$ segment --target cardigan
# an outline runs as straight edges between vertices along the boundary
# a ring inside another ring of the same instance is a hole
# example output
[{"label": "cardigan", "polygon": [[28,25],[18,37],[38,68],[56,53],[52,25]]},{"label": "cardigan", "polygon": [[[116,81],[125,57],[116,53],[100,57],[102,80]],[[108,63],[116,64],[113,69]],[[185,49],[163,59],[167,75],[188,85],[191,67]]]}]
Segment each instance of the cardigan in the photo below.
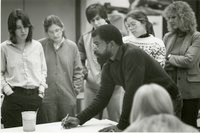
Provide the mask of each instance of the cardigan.
[{"label": "cardigan", "polygon": [[[46,92],[51,93],[51,90],[56,88],[60,88],[63,93],[63,95],[68,96],[72,101],[70,102],[76,103],[76,96],[81,89],[83,81],[82,68],[82,66],[78,49],[75,43],[68,39],[65,39],[59,48],[56,51],[53,45],[53,41],[47,38],[39,40],[42,44],[44,50],[47,66],[47,77],[48,91]],[[48,94],[46,95],[48,98]]]}]

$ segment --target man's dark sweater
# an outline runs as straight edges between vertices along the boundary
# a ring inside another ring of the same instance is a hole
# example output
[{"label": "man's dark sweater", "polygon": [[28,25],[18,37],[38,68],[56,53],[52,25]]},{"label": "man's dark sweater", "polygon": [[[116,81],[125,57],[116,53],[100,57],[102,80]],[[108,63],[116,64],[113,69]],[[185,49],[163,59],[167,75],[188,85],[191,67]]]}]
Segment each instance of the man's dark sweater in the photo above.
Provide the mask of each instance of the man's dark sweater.
[{"label": "man's dark sweater", "polygon": [[101,87],[95,99],[89,107],[76,116],[80,121],[81,125],[93,117],[99,112],[104,109],[107,105],[113,93],[115,85],[122,85],[125,91],[123,102],[122,112],[119,123],[117,127],[122,130],[126,128],[129,124],[129,118],[133,100],[134,95],[137,89],[143,84],[156,83],[164,87],[169,93],[172,99],[173,100],[180,96],[180,92],[176,85],[159,64],[142,50],[135,46],[128,44],[124,44],[120,46],[120,47],[114,60],[107,61],[103,67],[102,74],[101,83]]}]

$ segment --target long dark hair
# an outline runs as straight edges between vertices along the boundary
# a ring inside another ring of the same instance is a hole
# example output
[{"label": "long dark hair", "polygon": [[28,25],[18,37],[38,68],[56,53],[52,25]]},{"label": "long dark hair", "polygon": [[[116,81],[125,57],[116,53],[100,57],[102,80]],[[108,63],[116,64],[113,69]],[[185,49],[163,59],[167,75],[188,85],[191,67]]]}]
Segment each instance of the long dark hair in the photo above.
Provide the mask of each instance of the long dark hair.
[{"label": "long dark hair", "polygon": [[24,27],[28,27],[29,28],[29,32],[27,38],[26,37],[26,42],[31,42],[32,40],[33,31],[33,27],[27,14],[25,14],[25,12],[21,9],[16,9],[14,10],[10,13],[10,14],[8,18],[7,25],[8,23],[8,29],[10,36],[10,41],[15,44],[17,43],[17,40],[15,32],[17,28],[16,22],[18,21],[16,20],[21,20]]}]

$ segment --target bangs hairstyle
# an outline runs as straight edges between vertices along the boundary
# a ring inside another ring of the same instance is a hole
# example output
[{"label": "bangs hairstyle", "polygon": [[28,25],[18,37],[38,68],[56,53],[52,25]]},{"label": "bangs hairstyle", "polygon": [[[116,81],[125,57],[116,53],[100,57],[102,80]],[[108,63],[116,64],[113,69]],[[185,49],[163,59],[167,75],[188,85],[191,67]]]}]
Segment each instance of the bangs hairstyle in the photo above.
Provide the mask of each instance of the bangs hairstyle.
[{"label": "bangs hairstyle", "polygon": [[148,84],[140,87],[139,88],[136,92],[133,101],[132,108],[130,118],[130,123],[134,122],[139,118],[143,119],[142,118],[150,116],[156,114],[172,114],[174,113],[173,104],[170,96],[166,90],[161,86],[156,84]]},{"label": "bangs hairstyle", "polygon": [[110,24],[110,21],[108,19],[106,9],[101,4],[97,3],[95,4],[93,4],[87,7],[86,12],[86,17],[89,23],[90,23],[91,20],[97,15],[98,15],[102,18],[109,24]]},{"label": "bangs hairstyle", "polygon": [[124,22],[127,22],[127,19],[130,18],[134,19],[141,22],[143,25],[144,23],[146,28],[147,34],[149,34],[156,35],[154,33],[153,26],[151,22],[149,22],[149,19],[148,19],[146,14],[141,11],[132,11],[128,13],[124,20]]},{"label": "bangs hairstyle", "polygon": [[[176,1],[178,2],[174,2],[167,7],[166,8],[164,11],[164,16],[167,21],[169,21],[169,17],[172,16],[176,15],[177,16],[178,24],[179,28],[177,28],[183,32],[195,32],[197,27],[197,24],[195,14],[191,7],[190,7],[188,3],[181,1]],[[172,32],[176,30],[171,26],[169,22],[168,25],[168,31],[171,31]]]},{"label": "bangs hairstyle", "polygon": [[7,23],[8,25],[8,29],[10,36],[10,38],[9,38],[12,43],[17,44],[17,40],[15,32],[17,28],[17,21],[20,20],[22,21],[23,26],[27,28],[27,27],[29,28],[29,32],[27,38],[26,37],[26,42],[30,42],[32,41],[33,27],[27,14],[25,14],[25,12],[21,9],[16,9],[12,11],[9,15]]},{"label": "bangs hairstyle", "polygon": [[[50,15],[46,17],[43,23],[45,33],[46,32],[47,33],[48,32],[48,28],[52,25],[54,24],[60,27],[60,28],[64,29],[64,24],[63,23],[59,17],[55,15]],[[65,37],[66,39],[65,31],[63,30],[63,37]]]},{"label": "bangs hairstyle", "polygon": [[117,44],[120,45],[124,44],[123,43],[122,38],[122,36],[119,30],[114,26],[110,24],[106,24],[106,25],[99,26],[97,29],[92,32],[92,37],[94,37],[98,35],[99,35],[99,37],[103,40],[108,43],[108,42],[113,41]]}]

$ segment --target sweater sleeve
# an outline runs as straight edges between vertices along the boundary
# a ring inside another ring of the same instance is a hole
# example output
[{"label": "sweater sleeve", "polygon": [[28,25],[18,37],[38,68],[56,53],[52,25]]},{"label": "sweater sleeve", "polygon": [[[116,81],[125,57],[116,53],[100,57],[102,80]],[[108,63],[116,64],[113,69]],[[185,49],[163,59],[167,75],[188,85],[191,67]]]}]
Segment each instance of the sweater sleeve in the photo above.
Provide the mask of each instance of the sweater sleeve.
[{"label": "sweater sleeve", "polygon": [[5,78],[5,74],[7,70],[6,69],[6,64],[7,66],[6,61],[5,49],[3,48],[3,44],[1,44],[1,92],[3,92],[3,88],[7,85],[8,85]]},{"label": "sweater sleeve", "polygon": [[80,121],[80,125],[84,124],[87,121],[96,115],[106,107],[111,97],[114,90],[114,85],[115,85],[110,74],[109,68],[109,64],[105,64],[102,71],[101,84],[100,91],[99,89],[98,93],[96,97],[90,105],[90,106],[77,115],[77,117]]},{"label": "sweater sleeve", "polygon": [[40,85],[41,85],[46,89],[48,86],[46,83],[47,72],[47,68],[46,61],[43,48],[41,44],[40,45],[41,53],[40,51],[41,65],[42,63],[41,68],[42,72],[41,76],[42,74],[41,81]]},{"label": "sweater sleeve", "polygon": [[82,90],[83,84],[83,79],[82,66],[79,53],[78,50],[78,49],[75,45],[75,50],[74,54],[75,52],[74,61],[74,66],[73,70],[74,68],[73,73],[73,81],[74,87],[78,93],[79,91],[80,93],[81,88]]},{"label": "sweater sleeve", "polygon": [[163,41],[159,40],[161,41],[155,42],[157,43],[156,47],[157,45],[157,49],[155,50],[157,50],[155,56],[155,61],[156,59],[163,68],[165,67],[165,63],[166,59],[165,60],[166,54],[166,49],[164,44]]},{"label": "sweater sleeve", "polygon": [[191,68],[195,65],[198,60],[200,56],[200,33],[199,33],[195,35],[194,34],[191,45],[188,48],[184,55],[171,55],[170,60],[169,58],[169,62],[173,65],[177,67],[184,68]]},{"label": "sweater sleeve", "polygon": [[86,58],[86,53],[84,45],[83,35],[82,35],[79,40],[77,44],[80,54],[81,61],[82,60],[86,60],[87,56]]}]

